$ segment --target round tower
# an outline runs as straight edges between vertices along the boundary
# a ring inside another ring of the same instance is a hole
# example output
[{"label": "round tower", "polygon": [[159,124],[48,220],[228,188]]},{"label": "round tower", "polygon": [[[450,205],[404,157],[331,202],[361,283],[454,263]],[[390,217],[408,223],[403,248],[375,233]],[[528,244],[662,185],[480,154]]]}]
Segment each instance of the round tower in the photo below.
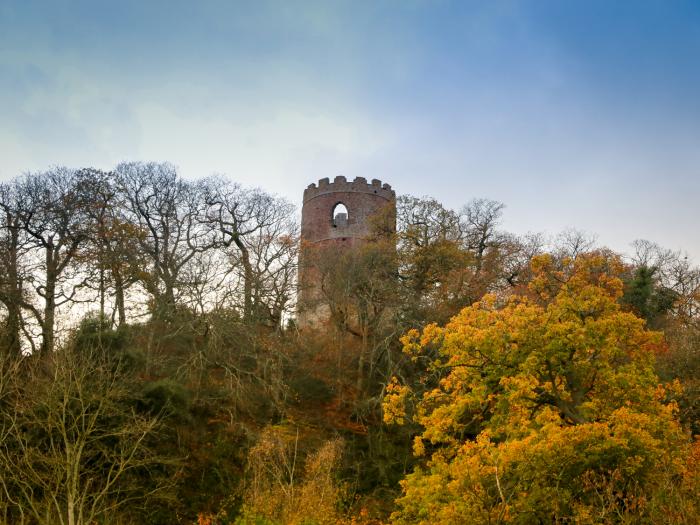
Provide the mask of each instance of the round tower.
[{"label": "round tower", "polygon": [[299,282],[298,324],[303,327],[325,319],[328,315],[322,303],[322,295],[320,287],[320,277],[309,256],[310,252],[322,250],[346,250],[359,246],[373,231],[372,216],[388,212],[395,217],[396,196],[390,185],[375,179],[368,183],[364,177],[358,177],[349,182],[344,176],[336,176],[332,183],[328,178],[320,179],[318,184],[311,183],[304,191],[301,226],[301,238],[302,248],[300,257]]}]

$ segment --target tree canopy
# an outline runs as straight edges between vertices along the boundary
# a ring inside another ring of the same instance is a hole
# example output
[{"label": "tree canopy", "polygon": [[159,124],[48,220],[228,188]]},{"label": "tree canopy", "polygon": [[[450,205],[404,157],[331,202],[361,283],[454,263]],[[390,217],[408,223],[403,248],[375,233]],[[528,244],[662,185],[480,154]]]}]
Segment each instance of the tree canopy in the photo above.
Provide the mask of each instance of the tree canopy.
[{"label": "tree canopy", "polygon": [[514,523],[632,521],[668,510],[672,495],[665,493],[669,480],[693,474],[684,462],[689,455],[687,438],[678,421],[676,405],[654,372],[654,355],[665,350],[662,334],[646,329],[644,321],[620,307],[623,284],[616,274],[622,270],[619,259],[595,253],[561,261],[559,266],[547,255],[532,259],[533,278],[526,293],[503,299],[490,294],[463,310],[443,327],[432,324],[420,332],[413,330],[403,337],[404,351],[415,360],[426,360],[425,379],[433,386],[420,393],[393,382],[385,401],[385,420],[401,422],[410,416],[423,428],[413,444],[416,455],[430,457],[424,468],[419,468],[402,482],[404,493],[392,518],[398,523]]}]

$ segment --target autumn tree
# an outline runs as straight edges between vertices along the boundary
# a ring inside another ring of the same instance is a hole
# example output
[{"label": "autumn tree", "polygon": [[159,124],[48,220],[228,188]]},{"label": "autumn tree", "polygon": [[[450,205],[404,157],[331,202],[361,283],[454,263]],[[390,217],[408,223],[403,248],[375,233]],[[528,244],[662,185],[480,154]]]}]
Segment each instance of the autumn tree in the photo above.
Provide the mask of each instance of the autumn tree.
[{"label": "autumn tree", "polygon": [[[391,383],[385,405],[385,420],[397,422],[413,419],[423,428],[414,445],[414,452],[428,461],[406,478],[393,520],[398,523],[493,523],[616,522],[646,519],[670,505],[663,498],[667,484],[683,474],[688,445],[678,422],[675,404],[667,402],[668,389],[661,387],[653,369],[654,354],[664,347],[661,334],[645,330],[644,321],[622,310],[618,301],[622,293],[619,260],[599,254],[580,254],[559,267],[549,255],[532,260],[533,275],[528,294],[515,296],[503,302],[492,295],[465,309],[442,328],[431,324],[420,333],[412,330],[403,339],[405,351],[425,366],[425,392],[413,392],[407,384]],[[599,495],[610,494],[604,503]]]},{"label": "autumn tree", "polygon": [[268,427],[263,430],[257,443],[250,449],[248,464],[248,481],[244,496],[243,523],[263,521],[291,525],[314,523],[321,525],[342,523],[338,505],[341,494],[341,486],[336,477],[344,443],[338,438],[325,442],[315,451],[303,457],[299,441],[299,432],[290,432],[290,428],[278,427]]},{"label": "autumn tree", "polygon": [[633,252],[630,258],[631,274],[627,281],[623,302],[646,319],[650,326],[663,328],[668,344],[668,350],[659,356],[656,367],[660,376],[666,381],[679,380],[682,388],[675,397],[679,404],[681,419],[695,435],[700,434],[700,318],[700,270],[682,252],[665,249],[655,243],[643,239],[632,242]]},{"label": "autumn tree", "polygon": [[405,196],[397,199],[397,246],[399,261],[399,276],[402,287],[402,293],[405,299],[402,303],[403,314],[410,326],[421,324],[421,320],[434,320],[455,298],[462,296],[465,277],[470,260],[469,256],[461,247],[463,236],[459,214],[444,207],[437,200]]},{"label": "autumn tree", "polygon": [[[146,263],[144,256],[139,251],[139,243],[143,241],[146,233],[126,217],[126,205],[122,193],[118,191],[113,173],[86,167],[78,172],[80,183],[87,196],[85,210],[87,222],[88,241],[82,248],[78,257],[89,277],[85,285],[97,290],[100,318],[123,326],[126,322],[126,291],[137,282],[142,268]],[[106,310],[108,301],[114,305],[112,314],[108,316]]]},{"label": "autumn tree", "polygon": [[499,229],[504,204],[486,199],[475,199],[466,204],[459,213],[446,208],[434,199],[404,196],[397,200],[397,237],[400,282],[402,286],[404,318],[409,326],[419,326],[431,322],[444,322],[461,309],[479,299],[486,293],[494,293],[521,284],[527,272],[525,261],[541,248],[541,240],[538,236],[519,237],[507,234]]}]

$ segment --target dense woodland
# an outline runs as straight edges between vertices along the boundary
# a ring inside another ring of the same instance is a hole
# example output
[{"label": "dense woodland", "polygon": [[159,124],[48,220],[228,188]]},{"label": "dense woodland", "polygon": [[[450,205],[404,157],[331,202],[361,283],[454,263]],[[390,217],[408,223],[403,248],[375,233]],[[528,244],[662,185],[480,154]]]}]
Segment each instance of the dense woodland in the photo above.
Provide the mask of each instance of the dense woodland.
[{"label": "dense woodland", "polygon": [[315,261],[332,318],[323,329],[297,329],[294,320],[299,244],[297,210],[287,201],[261,190],[245,188],[222,177],[189,181],[168,164],[123,162],[112,171],[58,168],[25,175],[0,185],[0,524],[151,524],[604,523],[700,523],[700,321],[700,271],[683,255],[645,241],[634,241],[628,255],[616,254],[581,232],[567,231],[555,237],[512,235],[499,227],[504,205],[490,200],[472,200],[457,212],[432,199],[403,196],[397,200],[396,232],[379,216],[367,244],[348,253],[320,253]]}]

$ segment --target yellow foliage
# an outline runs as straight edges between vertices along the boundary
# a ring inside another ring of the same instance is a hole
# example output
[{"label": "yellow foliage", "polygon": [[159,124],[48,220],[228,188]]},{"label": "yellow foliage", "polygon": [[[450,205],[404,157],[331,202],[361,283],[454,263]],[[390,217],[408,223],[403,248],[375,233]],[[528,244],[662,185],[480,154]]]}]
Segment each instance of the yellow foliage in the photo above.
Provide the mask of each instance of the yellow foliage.
[{"label": "yellow foliage", "polygon": [[406,398],[410,391],[408,387],[400,385],[397,379],[394,376],[386,388],[386,393],[383,402],[383,418],[386,423],[391,423],[404,424],[406,416],[406,408],[405,406]]},{"label": "yellow foliage", "polygon": [[[499,308],[493,296],[463,310],[444,327],[430,326],[421,332],[409,332],[402,341],[411,357],[431,356],[427,372],[438,378],[429,390],[416,394],[415,420],[424,428],[413,447],[417,455],[425,454],[428,442],[433,450],[425,470],[419,469],[405,479],[397,511],[391,518],[398,523],[624,523],[664,514],[667,507],[689,501],[698,478],[688,475],[689,444],[677,420],[675,403],[665,403],[665,392],[653,370],[654,352],[663,345],[662,334],[646,330],[643,321],[618,306],[623,284],[616,276],[622,265],[618,259],[595,254],[569,259],[557,268],[549,255],[532,260],[533,279],[529,296],[513,296]],[[386,392],[385,420],[399,423],[405,419],[404,400],[414,394],[394,381]],[[685,488],[673,481],[685,476]],[[668,485],[678,488],[671,499]]]},{"label": "yellow foliage", "polygon": [[264,519],[271,523],[286,525],[295,525],[305,523],[313,523],[319,525],[335,525],[342,521],[337,509],[337,504],[341,489],[335,478],[335,472],[341,457],[343,444],[340,439],[327,441],[317,451],[306,458],[303,470],[298,450],[298,436],[278,427],[270,427],[263,432],[258,443],[249,452],[249,473],[250,481],[244,496],[244,514],[240,523],[257,523]]}]

